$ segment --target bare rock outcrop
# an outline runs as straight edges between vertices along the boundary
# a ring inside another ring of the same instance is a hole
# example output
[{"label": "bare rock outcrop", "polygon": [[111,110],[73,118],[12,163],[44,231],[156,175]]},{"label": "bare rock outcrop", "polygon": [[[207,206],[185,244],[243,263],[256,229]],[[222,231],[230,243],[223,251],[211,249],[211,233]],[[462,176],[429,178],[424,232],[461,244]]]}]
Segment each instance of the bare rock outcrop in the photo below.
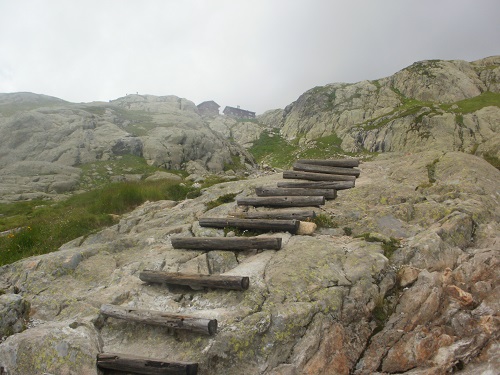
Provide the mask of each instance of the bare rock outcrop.
[{"label": "bare rock outcrop", "polygon": [[[38,372],[65,373],[64,366],[70,366],[75,374],[94,373],[95,355],[101,351],[126,353],[159,358],[199,362],[199,374],[366,374],[381,373],[438,374],[460,370],[466,373],[494,368],[498,364],[497,345],[499,331],[499,294],[500,172],[480,158],[462,153],[427,152],[411,155],[382,155],[375,160],[360,165],[361,173],[354,189],[339,191],[337,199],[326,203],[321,212],[333,219],[334,227],[317,229],[313,235],[304,236],[285,233],[265,234],[282,238],[282,250],[212,252],[172,249],[171,236],[224,236],[223,230],[198,227],[197,221],[202,215],[223,217],[237,208],[235,203],[227,203],[207,211],[206,204],[223,195],[236,194],[237,198],[253,195],[255,186],[272,186],[282,177],[277,174],[241,181],[229,182],[206,189],[200,197],[180,202],[150,202],[123,216],[118,224],[98,233],[70,242],[54,253],[26,259],[0,268],[0,284],[7,293],[17,293],[30,303],[33,322],[26,331],[10,336],[0,344],[0,365],[11,374],[23,374],[25,362]],[[108,318],[105,322],[98,313],[101,303],[194,315],[219,320],[218,334],[212,336],[202,336]],[[247,291],[196,290],[144,284],[137,276],[144,269],[250,276],[250,287]],[[409,271],[402,285],[402,269]]]},{"label": "bare rock outcrop", "polygon": [[344,151],[357,152],[365,150],[373,152],[419,152],[431,149],[445,151],[463,151],[500,159],[498,127],[500,120],[499,94],[500,56],[495,56],[473,62],[433,60],[418,62],[389,77],[371,81],[365,81],[352,84],[337,83],[316,87],[306,92],[285,108],[281,115],[276,111],[268,114],[264,119],[281,128],[281,135],[290,140],[300,138],[299,142],[306,143],[319,138],[335,134],[342,140],[341,146]]},{"label": "bare rock outcrop", "polygon": [[283,109],[272,109],[274,110],[269,110],[265,112],[257,117],[260,123],[266,126],[271,127],[279,127],[279,125],[283,116]]},{"label": "bare rock outcrop", "polygon": [[86,322],[80,322],[76,320],[68,321],[52,322],[33,327],[22,333],[13,336],[3,344],[2,352],[0,356],[1,368],[8,374],[43,374],[47,373],[58,374],[78,374],[95,375],[100,374],[95,365],[96,354],[102,346],[97,331],[93,325]]},{"label": "bare rock outcrop", "polygon": [[240,145],[247,149],[251,147],[256,140],[258,140],[263,131],[267,128],[261,124],[254,121],[244,120],[239,121],[233,118],[224,116],[218,116],[210,120],[209,124],[208,124],[211,129],[229,139],[233,139]]},{"label": "bare rock outcrop", "polygon": [[[211,129],[198,113],[197,107],[191,101],[173,96],[130,95],[107,103],[92,103],[80,104],[68,103],[58,99],[29,93],[0,94],[0,175],[5,176],[0,182],[0,192],[5,200],[24,199],[45,194],[73,191],[78,187],[79,179],[67,178],[66,169],[100,161],[114,160],[125,155],[131,155],[145,158],[150,165],[171,169],[182,169],[188,161],[198,161],[207,170],[214,173],[223,171],[236,163],[242,168],[253,165],[252,157],[242,146]],[[47,174],[35,171],[42,162],[52,171],[65,170],[60,176],[52,173]],[[23,169],[32,169],[35,173],[21,180],[16,168],[23,164]],[[40,176],[52,175],[52,179]],[[248,129],[247,134],[251,133],[254,129]]]},{"label": "bare rock outcrop", "polygon": [[13,334],[22,332],[26,327],[29,318],[30,304],[21,296],[17,294],[13,294],[9,293],[0,295],[0,339]]},{"label": "bare rock outcrop", "polygon": [[70,192],[76,189],[80,180],[81,171],[79,168],[41,161],[19,161],[11,164],[4,168],[0,169],[0,200],[11,201],[48,198],[57,194],[62,194]]},{"label": "bare rock outcrop", "polygon": [[464,61],[451,61],[430,60],[415,63],[391,77],[393,87],[407,97],[426,102],[436,102],[453,103],[458,101],[475,97],[486,91],[486,85],[478,76],[476,71],[472,65]]}]

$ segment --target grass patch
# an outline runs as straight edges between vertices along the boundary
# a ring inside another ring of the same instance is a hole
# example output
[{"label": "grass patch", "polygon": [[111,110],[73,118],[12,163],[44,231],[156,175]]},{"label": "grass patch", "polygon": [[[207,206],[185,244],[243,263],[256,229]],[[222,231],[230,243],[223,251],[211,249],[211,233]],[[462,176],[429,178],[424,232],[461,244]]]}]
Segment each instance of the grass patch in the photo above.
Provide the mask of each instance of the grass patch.
[{"label": "grass patch", "polygon": [[379,80],[371,80],[373,81],[369,81],[375,86],[376,86],[378,92],[381,88],[381,85]]},{"label": "grass patch", "polygon": [[[488,91],[486,91],[475,97],[449,104],[443,104],[440,106],[443,110],[450,111],[463,114],[472,113],[481,109],[488,106],[493,106],[500,107],[500,93],[495,93]],[[454,108],[452,107],[457,106]]]},{"label": "grass patch", "polygon": [[237,179],[224,176],[216,175],[211,175],[207,177],[206,177],[202,183],[201,185],[201,189],[205,189],[212,186],[222,183],[239,180],[241,179]]},{"label": "grass patch", "polygon": [[384,256],[386,256],[386,258],[390,259],[394,253],[400,246],[401,241],[400,240],[396,238],[390,237],[389,241],[383,241],[382,246],[382,248],[384,252]]},{"label": "grass patch", "polygon": [[60,204],[36,210],[33,214],[26,218],[24,225],[20,230],[13,232],[7,236],[0,237],[0,266],[11,263],[26,257],[48,253],[56,250],[63,244],[76,238],[90,233],[95,230],[112,224],[113,221],[110,215],[90,213],[85,207],[78,206],[72,207],[65,204]]},{"label": "grass patch", "polygon": [[[382,128],[389,123],[399,118],[410,116],[417,116],[415,119],[415,127],[411,130],[418,130],[418,126],[422,121],[424,116],[431,116],[439,113],[434,108],[435,103],[423,101],[405,97],[400,91],[393,87],[392,89],[400,98],[402,105],[390,112],[379,117],[370,119],[356,126],[366,131]],[[445,111],[457,114],[456,121],[459,126],[464,126],[463,114],[472,113],[485,107],[490,106],[495,106],[500,107],[500,93],[495,93],[487,91],[476,97],[449,104],[442,104],[438,107]],[[423,108],[430,108],[422,112]]]},{"label": "grass patch", "polygon": [[6,231],[10,229],[21,227],[25,224],[25,218],[29,216],[33,215],[34,211],[47,205],[51,205],[51,201],[34,200],[32,201],[26,201],[4,204],[0,204],[0,232]]},{"label": "grass patch", "polygon": [[130,211],[145,201],[170,200],[181,200],[186,198],[189,194],[196,193],[196,189],[168,180],[147,182],[117,183],[87,192],[75,195],[62,202],[54,203],[36,201],[30,202],[22,202],[5,205],[0,205],[2,231],[19,228],[7,235],[0,237],[0,266],[10,263],[29,256],[48,253],[56,250],[62,245],[76,238],[90,234],[114,223],[112,214],[122,214]]},{"label": "grass patch", "polygon": [[436,165],[439,161],[439,159],[435,159],[432,163],[426,165],[427,170],[428,174],[429,183],[432,184],[436,182],[435,173]]},{"label": "grass patch", "polygon": [[401,240],[393,237],[391,237],[388,239],[381,239],[380,237],[374,236],[369,233],[364,233],[355,237],[358,238],[363,238],[367,242],[382,242],[382,249],[386,258],[390,259],[394,253],[400,246]]},{"label": "grass patch", "polygon": [[385,325],[385,324],[387,320],[390,315],[390,309],[386,300],[381,296],[379,296],[379,297],[375,299],[375,306],[372,312],[372,315],[376,323],[377,329],[377,331],[381,331]]},{"label": "grass patch", "polygon": [[282,168],[290,166],[293,162],[295,158],[294,155],[298,149],[297,145],[287,141],[280,136],[278,132],[270,133],[272,132],[262,132],[258,140],[254,142],[253,146],[248,150],[250,152],[258,163],[265,162],[273,166]]},{"label": "grass patch", "polygon": [[488,153],[486,153],[482,155],[483,159],[492,165],[494,167],[500,170],[500,159],[497,157]]},{"label": "grass patch", "polygon": [[249,122],[259,124],[259,122],[257,118],[232,118],[237,122]]},{"label": "grass patch", "polygon": [[331,135],[319,138],[314,141],[310,148],[300,152],[297,154],[299,158],[310,159],[323,159],[332,157],[332,155],[340,155],[345,154],[341,147],[342,140],[334,133]]},{"label": "grass patch", "polygon": [[122,214],[130,211],[146,201],[156,201],[165,199],[178,201],[186,199],[189,193],[195,190],[189,186],[166,180],[161,181],[143,182],[126,182],[110,184],[104,188],[71,197],[68,201],[78,205],[87,203],[89,211],[95,214],[105,213],[110,214]]},{"label": "grass patch", "polygon": [[389,318],[395,310],[397,303],[397,298],[388,296],[389,297],[384,298],[384,296],[378,296],[375,300],[375,306],[372,311],[372,315],[373,319],[376,324],[376,327],[373,333],[373,335],[383,330]]},{"label": "grass patch", "polygon": [[306,159],[314,159],[343,158],[347,156],[359,156],[361,153],[351,153],[343,151],[341,147],[342,140],[334,133],[330,135],[313,140],[304,145],[299,145],[298,138],[292,141],[288,141],[280,136],[278,131],[271,133],[267,132],[263,132],[260,137],[249,150],[258,163],[265,163],[278,168],[288,168],[292,165],[294,161],[301,158]]},{"label": "grass patch", "polygon": [[362,238],[367,242],[380,242],[380,239],[376,237],[371,236],[370,233],[364,233],[356,237]]},{"label": "grass patch", "polygon": [[314,217],[311,221],[315,223],[316,224],[318,228],[336,228],[337,224],[335,223],[330,215],[323,214],[319,214]]},{"label": "grass patch", "polygon": [[[375,118],[372,118],[358,125],[357,126],[366,131],[382,128],[390,122],[400,118],[417,115],[424,108],[432,108],[433,104],[432,102],[427,102],[405,97],[399,90],[394,87],[390,88],[396,93],[401,101],[401,105],[390,112]],[[417,117],[415,122],[418,124],[422,121],[423,116],[438,113],[432,110],[422,113]]]},{"label": "grass patch", "polygon": [[210,201],[206,203],[207,210],[209,210],[219,206],[223,204],[234,202],[235,198],[237,194],[233,193],[229,193],[231,194],[226,194],[218,197],[217,199]]}]

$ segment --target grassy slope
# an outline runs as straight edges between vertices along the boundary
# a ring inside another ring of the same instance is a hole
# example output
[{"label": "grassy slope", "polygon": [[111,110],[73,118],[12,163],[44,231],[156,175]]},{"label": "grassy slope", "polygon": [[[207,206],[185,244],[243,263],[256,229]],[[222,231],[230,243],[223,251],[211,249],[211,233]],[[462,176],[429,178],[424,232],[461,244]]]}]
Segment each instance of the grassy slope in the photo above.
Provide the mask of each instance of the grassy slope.
[{"label": "grassy slope", "polygon": [[[87,164],[82,166],[81,188],[87,191],[70,197],[63,201],[56,202],[40,200],[0,204],[0,232],[11,231],[0,237],[0,266],[10,263],[29,256],[44,254],[57,250],[61,245],[81,236],[85,236],[114,224],[116,219],[115,215],[120,215],[130,211],[146,201],[171,200],[177,201],[198,196],[202,188],[228,181],[225,177],[214,176],[206,178],[201,187],[195,188],[187,181],[182,182],[170,180],[125,182],[110,183],[110,175],[132,174],[151,175],[160,168],[148,166],[145,160],[137,156],[127,155],[118,159]],[[185,176],[186,171],[169,171]]]},{"label": "grassy slope", "polygon": [[41,201],[22,202],[0,205],[0,231],[18,228],[6,235],[0,237],[0,266],[7,264],[31,255],[39,255],[57,250],[61,245],[78,237],[87,235],[115,223],[112,214],[117,215],[130,211],[147,200],[154,201],[163,199],[178,200],[185,199],[188,195],[196,194],[197,190],[170,180],[162,180],[151,182],[126,182],[109,184],[100,188],[73,196],[64,201],[56,203]]},{"label": "grassy slope", "polygon": [[354,154],[343,151],[340,146],[342,141],[335,133],[328,136],[317,139],[305,145],[299,145],[298,140],[288,141],[280,136],[278,132],[270,133],[265,131],[249,150],[257,162],[268,164],[274,167],[283,168],[289,168],[295,160],[302,158],[318,159],[327,158],[343,158],[347,156],[356,156],[365,158],[371,155],[370,153]]},{"label": "grassy slope", "polygon": [[495,93],[487,91],[478,96],[468,99],[463,100],[452,104],[444,104],[440,105],[441,109],[448,111],[463,114],[471,113],[479,110],[485,107],[490,106],[495,106],[500,108],[500,93]]},{"label": "grassy slope", "polygon": [[[297,158],[330,158],[350,156],[365,157],[370,156],[370,153],[352,154],[344,152],[340,147],[341,141],[335,133],[325,137],[317,139],[305,146],[299,146],[298,140],[288,141],[282,138],[278,132],[270,133],[264,132],[249,151],[253,154],[257,162],[269,164],[274,167],[289,168]],[[390,113],[381,117],[369,119],[362,123],[352,125],[367,131],[380,128],[396,119],[421,113],[414,121],[419,124],[423,116],[437,114],[437,107],[447,112],[454,113],[457,117],[457,122],[465,114],[472,113],[490,105],[500,107],[500,93],[485,92],[478,96],[450,104],[439,104],[406,98],[399,93],[403,104]],[[500,163],[496,158],[483,154],[483,158],[499,169]]]}]

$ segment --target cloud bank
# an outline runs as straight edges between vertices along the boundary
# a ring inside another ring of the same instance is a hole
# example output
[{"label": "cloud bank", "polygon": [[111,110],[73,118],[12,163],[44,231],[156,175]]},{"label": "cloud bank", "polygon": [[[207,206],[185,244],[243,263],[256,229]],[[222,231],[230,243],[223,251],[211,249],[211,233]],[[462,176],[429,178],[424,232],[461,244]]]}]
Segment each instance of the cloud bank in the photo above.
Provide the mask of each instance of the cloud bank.
[{"label": "cloud bank", "polygon": [[414,1],[392,0],[353,0],[349,1],[325,0],[232,0],[149,0],[143,1],[121,0],[1,0],[0,8],[0,92],[28,91],[55,96],[72,102],[107,101],[132,93],[159,95],[176,95],[199,103],[206,100],[214,100],[222,106],[237,106],[260,113],[268,109],[284,107],[313,86],[336,82],[354,82],[385,77],[417,61],[428,59],[460,59],[468,61],[499,54],[500,26],[500,3],[496,0],[424,0]]}]

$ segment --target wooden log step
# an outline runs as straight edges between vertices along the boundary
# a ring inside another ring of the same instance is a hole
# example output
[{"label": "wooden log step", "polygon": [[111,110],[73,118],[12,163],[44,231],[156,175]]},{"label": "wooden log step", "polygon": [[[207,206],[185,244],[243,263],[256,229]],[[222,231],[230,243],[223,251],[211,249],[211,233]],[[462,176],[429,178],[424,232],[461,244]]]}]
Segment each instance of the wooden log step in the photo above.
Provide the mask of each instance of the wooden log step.
[{"label": "wooden log step", "polygon": [[307,164],[322,165],[326,166],[337,167],[344,167],[348,168],[357,167],[359,166],[359,160],[357,159],[330,159],[332,160],[324,159],[298,159],[296,163]]},{"label": "wooden log step", "polygon": [[291,188],[296,189],[294,188],[315,189],[330,189],[341,190],[353,188],[355,185],[355,181],[336,181],[331,182],[327,181],[319,181],[297,182],[290,182],[284,181],[282,182],[278,182],[277,186],[281,188]]},{"label": "wooden log step", "polygon": [[259,206],[278,207],[302,207],[319,206],[325,204],[325,200],[324,196],[278,196],[274,197],[253,197],[241,198],[237,200],[237,205],[245,205],[257,207]]},{"label": "wooden log step", "polygon": [[172,273],[161,271],[145,270],[138,275],[140,279],[145,282],[167,284],[182,285],[196,287],[204,287],[235,290],[247,290],[249,286],[249,277],[243,276],[215,275],[192,274],[184,273]]},{"label": "wooden log step", "polygon": [[217,319],[205,319],[186,315],[172,314],[159,311],[145,310],[132,308],[128,308],[107,304],[103,304],[100,309],[100,313],[105,316],[152,325],[156,325],[175,329],[184,330],[211,335],[215,334],[217,331]]},{"label": "wooden log step", "polygon": [[199,223],[201,227],[207,227],[224,228],[229,226],[244,229],[262,229],[272,231],[287,231],[291,233],[296,233],[299,227],[300,222],[297,220],[276,220],[254,219],[219,218],[200,218]]},{"label": "wooden log step", "polygon": [[324,173],[318,173],[298,171],[283,171],[283,178],[288,179],[301,179],[313,181],[353,181],[357,178],[355,176],[343,175],[328,174]]},{"label": "wooden log step", "polygon": [[322,189],[318,188],[314,189],[298,188],[277,188],[259,187],[255,188],[256,195],[260,197],[263,196],[323,196],[327,199],[334,199],[338,196],[336,190],[332,189]]},{"label": "wooden log step", "polygon": [[151,375],[196,375],[198,372],[198,363],[190,362],[168,361],[143,357],[128,355],[130,354],[106,353],[99,353],[97,356],[97,368],[119,371],[125,373],[133,373]]},{"label": "wooden log step", "polygon": [[176,249],[199,250],[226,250],[235,251],[257,249],[263,249],[278,250],[281,248],[282,238],[272,237],[190,237],[186,238],[182,237],[173,237],[171,240],[172,246]]},{"label": "wooden log step", "polygon": [[293,164],[293,170],[298,171],[310,172],[319,173],[324,173],[338,175],[345,175],[358,177],[360,174],[360,170],[358,169],[338,167],[334,167],[319,165],[297,163],[297,162]]},{"label": "wooden log step", "polygon": [[254,219],[267,219],[290,220],[299,220],[304,221],[309,219],[313,219],[316,215],[316,212],[312,210],[275,210],[271,211],[265,211],[243,212],[233,212],[229,215],[241,218]]}]

